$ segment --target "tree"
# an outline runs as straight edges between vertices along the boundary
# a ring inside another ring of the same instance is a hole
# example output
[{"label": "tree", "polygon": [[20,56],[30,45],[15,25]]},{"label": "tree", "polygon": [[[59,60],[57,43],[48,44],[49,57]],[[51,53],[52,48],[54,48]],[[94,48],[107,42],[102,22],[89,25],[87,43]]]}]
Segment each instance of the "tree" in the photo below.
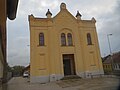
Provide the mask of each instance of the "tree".
[{"label": "tree", "polygon": [[14,66],[10,69],[12,69],[13,76],[22,76],[23,72],[23,69],[26,67],[22,66]]}]

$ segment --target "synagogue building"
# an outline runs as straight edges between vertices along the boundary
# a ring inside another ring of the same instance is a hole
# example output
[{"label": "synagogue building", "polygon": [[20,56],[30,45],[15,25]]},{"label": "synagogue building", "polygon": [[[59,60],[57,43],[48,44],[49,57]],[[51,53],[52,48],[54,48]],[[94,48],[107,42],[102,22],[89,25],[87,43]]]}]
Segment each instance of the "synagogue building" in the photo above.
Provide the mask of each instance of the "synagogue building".
[{"label": "synagogue building", "polygon": [[96,21],[94,17],[90,20],[83,20],[81,19],[82,15],[81,15],[78,10],[76,16],[73,16],[68,10],[65,3],[61,3],[60,8],[60,12],[59,10],[58,14],[53,17],[52,18],[52,14],[48,8],[48,10],[46,14],[46,18],[39,18],[32,16],[34,15],[29,15],[30,38],[30,82],[38,82],[42,83],[59,80],[66,76],[75,75],[76,75],[83,78],[90,78],[92,74],[93,75],[104,74],[103,70],[101,57],[99,47],[97,34],[95,25]]}]

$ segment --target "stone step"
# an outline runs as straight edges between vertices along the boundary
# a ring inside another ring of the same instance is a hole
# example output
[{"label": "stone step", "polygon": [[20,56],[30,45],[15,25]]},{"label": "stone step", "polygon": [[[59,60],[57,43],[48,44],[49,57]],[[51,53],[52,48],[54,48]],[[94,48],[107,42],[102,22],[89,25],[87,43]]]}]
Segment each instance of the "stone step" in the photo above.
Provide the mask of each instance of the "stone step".
[{"label": "stone step", "polygon": [[73,79],[80,79],[82,78],[76,75],[69,75],[64,77],[60,80],[64,80]]}]

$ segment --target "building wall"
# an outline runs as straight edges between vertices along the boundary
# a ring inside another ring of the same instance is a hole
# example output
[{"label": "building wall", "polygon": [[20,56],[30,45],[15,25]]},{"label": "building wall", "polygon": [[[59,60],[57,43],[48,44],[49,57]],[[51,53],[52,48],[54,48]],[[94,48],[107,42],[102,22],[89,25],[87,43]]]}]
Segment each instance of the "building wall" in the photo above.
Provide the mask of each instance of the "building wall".
[{"label": "building wall", "polygon": [[7,9],[6,4],[6,0],[1,0],[0,3],[0,25],[2,36],[2,44],[4,59],[6,56],[6,21],[7,15],[6,14],[7,10],[6,12]]},{"label": "building wall", "polygon": [[[6,9],[7,11],[6,6],[6,0],[0,0],[0,79],[4,79],[3,78],[3,73],[4,69],[3,71],[5,63],[6,59]],[[0,81],[1,81],[2,80],[0,80]]]},{"label": "building wall", "polygon": [[109,64],[105,64],[104,62],[103,66],[104,70],[105,73],[109,73],[112,72],[112,65],[108,63]]},{"label": "building wall", "polygon": [[3,76],[3,80],[2,78],[3,81],[1,82],[7,82],[6,78],[7,80],[7,67],[6,69],[7,65],[6,62],[7,64],[6,55],[7,57],[6,52],[6,46],[7,48],[6,44],[7,46],[6,40],[7,42],[6,37],[7,39],[6,30],[6,23],[7,17],[11,20],[15,19],[16,17],[17,8],[18,2],[20,0],[0,0],[0,54],[1,52],[0,59],[1,61],[0,62],[2,62],[1,65],[2,66],[4,67],[0,69],[4,69],[0,71],[0,74],[4,75]]},{"label": "building wall", "polygon": [[114,70],[120,70],[120,63],[114,63]]},{"label": "building wall", "polygon": [[3,64],[0,59],[0,79],[4,78],[3,77]]},{"label": "building wall", "polygon": [[[36,18],[32,15],[29,16],[30,28],[30,58],[31,64],[30,73],[31,77],[30,78],[31,82],[46,82],[58,80],[64,77],[63,63],[63,59],[62,55],[65,54],[74,54],[75,66],[76,74],[84,78],[89,78],[89,73],[90,75],[99,74],[103,74],[103,69],[100,55],[98,42],[95,24],[96,23],[91,20],[83,20],[79,21],[71,15],[69,11],[65,10],[62,10],[53,18],[48,19]],[[70,33],[72,34],[73,40],[73,46],[61,46],[61,33],[66,33],[64,34]],[[45,41],[45,46],[39,46],[39,34],[40,32],[44,33]],[[93,44],[91,45],[87,45],[87,33],[90,33],[91,35]]]}]

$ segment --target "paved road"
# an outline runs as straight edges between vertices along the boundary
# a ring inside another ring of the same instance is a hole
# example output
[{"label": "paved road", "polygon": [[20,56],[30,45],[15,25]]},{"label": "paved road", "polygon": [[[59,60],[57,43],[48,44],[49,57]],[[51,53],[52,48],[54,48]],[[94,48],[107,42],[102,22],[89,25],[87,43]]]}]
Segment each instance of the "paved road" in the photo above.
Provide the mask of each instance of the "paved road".
[{"label": "paved road", "polygon": [[54,82],[43,84],[38,83],[34,84],[30,84],[28,79],[20,77],[15,77],[11,79],[8,83],[8,84],[3,86],[3,89],[1,87],[0,90],[118,90],[120,89],[117,89],[117,88],[119,84],[119,79],[115,78],[104,78],[88,79],[79,79],[65,80]]},{"label": "paved road", "polygon": [[[62,90],[62,87],[58,87],[60,86],[55,83],[39,84],[41,83],[30,84],[28,79],[26,78],[19,77],[15,77],[13,78],[9,81],[7,85],[5,85],[3,90]],[[67,88],[66,90],[68,90]]]}]

